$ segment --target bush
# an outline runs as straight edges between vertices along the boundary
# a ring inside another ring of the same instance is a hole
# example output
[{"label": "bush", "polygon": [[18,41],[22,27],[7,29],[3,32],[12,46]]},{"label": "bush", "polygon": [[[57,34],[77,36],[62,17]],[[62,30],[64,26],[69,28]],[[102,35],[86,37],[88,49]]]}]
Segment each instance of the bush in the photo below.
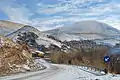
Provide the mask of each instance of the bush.
[{"label": "bush", "polygon": [[57,52],[54,53],[50,55],[50,58],[53,63],[63,64],[67,64],[80,65],[85,65],[89,66],[87,65],[94,66],[101,68],[106,68],[107,67],[103,60],[104,56],[106,55],[108,50],[105,48],[99,48],[101,49],[97,49],[93,50],[95,49],[88,51],[90,52],[81,52],[78,50],[75,51],[70,53],[66,53],[61,51]]}]

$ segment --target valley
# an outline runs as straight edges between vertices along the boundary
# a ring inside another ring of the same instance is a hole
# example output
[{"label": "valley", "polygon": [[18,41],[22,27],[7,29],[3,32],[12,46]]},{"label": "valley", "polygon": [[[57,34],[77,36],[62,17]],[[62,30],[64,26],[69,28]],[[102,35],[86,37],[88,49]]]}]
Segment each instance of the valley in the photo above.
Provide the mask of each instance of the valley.
[{"label": "valley", "polygon": [[[55,80],[56,78],[56,77],[53,76],[63,76],[61,73],[65,72],[66,73],[70,66],[74,65],[81,66],[90,66],[95,67],[101,69],[107,69],[109,74],[118,74],[120,73],[119,64],[119,53],[120,37],[119,35],[120,31],[107,25],[107,24],[95,21],[81,21],[81,22],[73,24],[72,26],[64,27],[66,28],[62,27],[56,29],[45,31],[41,31],[32,26],[26,25],[23,26],[22,24],[14,23],[16,24],[9,27],[14,27],[17,25],[22,25],[22,27],[13,31],[10,29],[7,30],[10,31],[5,34],[4,33],[6,30],[2,30],[0,35],[2,36],[1,39],[1,48],[1,55],[0,59],[5,62],[7,61],[10,63],[6,63],[2,65],[1,64],[1,68],[7,65],[7,66],[4,71],[4,74],[2,73],[0,74],[4,75],[11,75],[8,79],[15,79],[13,80],[21,79],[25,80],[30,78],[30,80],[31,80],[36,77],[36,80],[40,78],[44,80],[48,80],[47,79],[50,75],[54,75],[51,77],[51,80]],[[15,53],[22,54],[22,56],[25,56],[26,62],[22,61],[23,63],[24,64],[19,64],[15,63],[20,61],[25,58],[19,57],[20,59],[12,60],[12,56],[10,56],[6,56],[9,51],[9,54],[10,55],[18,56]],[[22,78],[22,73],[19,77],[15,77],[11,78],[11,77],[13,73],[18,73],[21,72],[27,72],[30,74],[23,77]],[[78,73],[84,72],[84,73],[98,77],[93,74],[89,73],[89,71],[81,69],[79,69],[73,66],[73,67],[69,70],[74,69],[78,70]],[[108,63],[104,62],[104,57],[109,55],[112,60]],[[16,46],[15,47],[20,46],[17,48],[15,48],[5,40],[8,39],[14,43],[11,44],[16,44]],[[46,62],[44,65],[41,61],[37,60],[38,58],[43,60],[47,60],[52,63],[50,63]],[[16,67],[17,71],[11,70],[12,67]],[[4,23],[4,25],[9,26],[8,23]],[[54,71],[54,68],[61,72]],[[6,42],[6,45],[3,44],[2,41]],[[12,47],[8,49],[8,44]],[[3,55],[3,53],[6,57],[5,61]],[[76,79],[77,80],[81,80],[81,78],[82,77],[78,76],[80,79]],[[114,51],[111,49],[115,50],[116,49],[116,47],[118,52]],[[50,64],[51,65],[48,67],[46,64]],[[74,70],[73,73],[78,75]],[[68,72],[69,76],[68,77],[73,74],[69,73]],[[9,62],[9,59],[14,62]],[[73,25],[76,26],[74,30]],[[88,80],[91,80],[91,76]],[[107,80],[104,77],[103,80]],[[46,72],[43,71],[44,68]],[[77,78],[75,77],[71,76],[73,77],[71,78]],[[99,31],[96,30],[99,28]],[[8,50],[6,53],[5,50]],[[27,51],[25,53],[24,49],[25,50]],[[4,54],[2,50],[5,52]],[[50,66],[52,68],[49,69]],[[67,77],[66,75],[66,79],[68,79]],[[86,75],[85,78],[82,79],[86,79]],[[57,77],[57,79],[58,80],[59,77]],[[7,78],[3,78],[3,80],[5,79]],[[5,38],[2,38],[2,37],[6,37]],[[36,71],[41,70],[38,72]],[[55,74],[58,73],[59,75]],[[46,76],[45,78],[44,73]],[[110,75],[108,78],[111,77]],[[75,79],[71,79],[74,80],[76,80]],[[92,26],[93,28],[90,27]],[[59,65],[54,65],[57,64]],[[94,70],[93,73],[95,72]],[[79,74],[82,75],[84,74]]]}]

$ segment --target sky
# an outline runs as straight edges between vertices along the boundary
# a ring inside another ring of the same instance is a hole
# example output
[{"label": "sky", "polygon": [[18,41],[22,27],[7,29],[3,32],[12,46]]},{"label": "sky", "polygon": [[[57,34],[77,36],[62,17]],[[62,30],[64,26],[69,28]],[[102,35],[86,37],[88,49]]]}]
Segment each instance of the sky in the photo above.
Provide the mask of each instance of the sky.
[{"label": "sky", "polygon": [[111,26],[116,28],[120,30],[120,0],[0,0],[0,20],[7,20],[20,23],[27,24],[37,27],[40,30],[46,30],[53,29],[58,27],[70,25],[76,22],[78,22],[84,20],[95,20],[106,23]]}]

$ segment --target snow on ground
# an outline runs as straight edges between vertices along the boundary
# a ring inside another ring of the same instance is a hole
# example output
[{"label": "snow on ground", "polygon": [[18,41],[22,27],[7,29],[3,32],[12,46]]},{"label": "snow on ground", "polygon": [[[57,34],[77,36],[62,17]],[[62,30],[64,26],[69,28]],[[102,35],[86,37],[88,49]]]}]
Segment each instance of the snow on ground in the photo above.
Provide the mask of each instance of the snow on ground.
[{"label": "snow on ground", "polygon": [[44,65],[46,68],[50,68],[50,63],[49,63],[46,61],[42,59],[37,59],[36,58],[35,63],[37,63]]},{"label": "snow on ground", "polygon": [[42,44],[48,46],[51,44],[53,44],[59,47],[61,47],[62,44],[61,43],[54,40],[50,39],[45,36],[39,36],[39,37],[36,41],[38,42],[36,43]]},{"label": "snow on ground", "polygon": [[49,80],[120,80],[120,75],[114,75],[114,76],[111,74],[103,75],[103,72],[100,76],[100,72],[98,71],[95,72],[94,70],[90,71],[91,70],[86,70],[86,72],[84,68],[84,70],[82,69],[80,69],[80,67],[65,65],[52,64],[59,67],[62,69],[63,69],[59,74],[53,75],[55,76],[48,79]]},{"label": "snow on ground", "polygon": [[120,75],[107,74],[107,75],[100,76],[96,76],[96,77],[92,79],[94,80],[96,79],[101,80],[120,80]]},{"label": "snow on ground", "polygon": [[99,72],[95,72],[93,69],[94,74],[93,74],[91,73],[92,71],[89,72],[81,69],[79,68],[81,67],[69,65],[55,64],[48,63],[45,61],[41,59],[37,59],[36,62],[36,63],[40,63],[46,66],[47,68],[44,70],[42,70],[34,72],[21,73],[16,75],[8,76],[4,77],[0,77],[0,80],[120,80],[120,75],[115,75],[113,76],[112,74],[97,76],[98,75],[94,75]]},{"label": "snow on ground", "polygon": [[53,64],[54,65],[60,67],[62,70],[60,73],[53,77],[48,80],[91,80],[91,77],[95,77],[95,75],[84,71],[74,66],[63,65]]}]

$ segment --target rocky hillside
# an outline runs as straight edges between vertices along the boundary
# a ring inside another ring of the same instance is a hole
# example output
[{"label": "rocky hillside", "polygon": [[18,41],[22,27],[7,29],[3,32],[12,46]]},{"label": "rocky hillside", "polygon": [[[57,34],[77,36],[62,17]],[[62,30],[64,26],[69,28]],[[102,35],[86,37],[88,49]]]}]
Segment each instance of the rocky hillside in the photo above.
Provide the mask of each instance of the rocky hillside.
[{"label": "rocky hillside", "polygon": [[5,37],[7,37],[15,41],[15,43],[17,39],[19,34],[27,33],[25,34],[30,33],[31,33],[31,32],[37,35],[38,37],[36,40],[36,41],[39,45],[43,45],[48,46],[51,44],[57,45],[57,46],[61,47],[61,43],[59,41],[55,40],[52,39],[47,36],[47,34],[42,33],[37,29],[31,26],[27,25],[25,25],[25,26],[11,33],[6,35]]},{"label": "rocky hillside", "polygon": [[40,34],[40,31],[37,29],[31,26],[27,25],[23,26],[22,28],[18,29],[17,30],[6,35],[6,37],[8,37],[12,39],[14,39],[19,33],[32,32],[33,32],[38,35]]},{"label": "rocky hillside", "polygon": [[24,45],[21,45],[17,44],[10,39],[4,37],[0,37],[0,76],[5,75],[7,75],[13,73],[23,72],[35,70],[41,69],[45,68],[41,66],[43,65],[39,64],[40,65],[35,64],[34,60],[33,60],[31,52],[29,50],[28,46]]}]

